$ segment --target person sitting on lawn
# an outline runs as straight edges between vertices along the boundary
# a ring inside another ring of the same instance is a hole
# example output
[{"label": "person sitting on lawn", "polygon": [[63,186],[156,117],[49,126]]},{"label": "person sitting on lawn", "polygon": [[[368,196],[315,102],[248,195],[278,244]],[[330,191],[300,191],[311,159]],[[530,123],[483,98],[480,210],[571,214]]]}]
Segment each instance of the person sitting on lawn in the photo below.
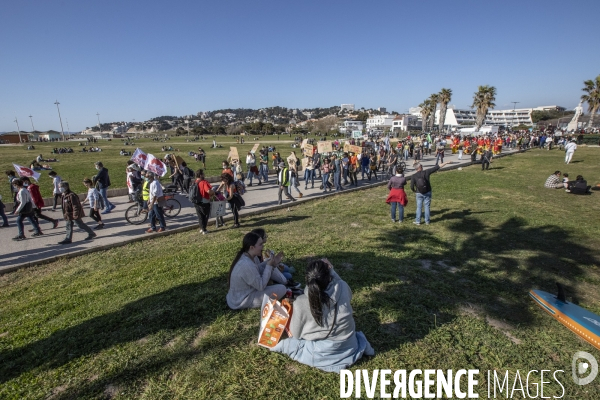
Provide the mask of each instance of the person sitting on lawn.
[{"label": "person sitting on lawn", "polygon": [[553,174],[548,177],[546,181],[544,186],[547,188],[551,188],[556,189],[564,188],[563,182],[561,182],[560,178],[561,172],[556,170]]},{"label": "person sitting on lawn", "polygon": [[[283,258],[282,252],[261,263],[258,258],[262,255],[263,247],[263,240],[257,233],[249,232],[244,236],[242,246],[231,264],[228,281],[229,289],[226,297],[227,305],[233,309],[258,308],[262,306],[262,299],[265,294],[270,297],[274,295],[279,299],[286,297],[287,289],[284,284],[287,280],[277,267]],[[269,285],[270,280],[279,284]]]},{"label": "person sitting on lawn", "polygon": [[572,194],[576,194],[580,195],[591,194],[591,186],[588,186],[586,180],[584,180],[583,176],[579,175],[575,178],[577,179],[573,182],[569,182],[569,187],[566,191]]},{"label": "person sitting on lawn", "polygon": [[355,324],[351,303],[352,293],[347,283],[341,279],[327,258],[310,262],[306,271],[306,284],[305,293],[297,298],[294,302],[289,328],[293,337],[281,340],[271,351],[284,354],[301,363],[318,368],[327,372],[339,372],[355,363],[364,355],[374,355],[374,351],[363,333],[355,331]]}]

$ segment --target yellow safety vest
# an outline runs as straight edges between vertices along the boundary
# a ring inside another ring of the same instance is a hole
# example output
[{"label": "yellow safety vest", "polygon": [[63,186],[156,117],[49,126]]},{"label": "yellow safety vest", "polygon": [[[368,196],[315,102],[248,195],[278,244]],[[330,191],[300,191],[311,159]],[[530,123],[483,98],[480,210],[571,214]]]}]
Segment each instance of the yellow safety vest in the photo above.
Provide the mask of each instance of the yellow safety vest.
[{"label": "yellow safety vest", "polygon": [[142,198],[144,201],[148,201],[149,199],[149,182],[144,180],[142,194]]}]

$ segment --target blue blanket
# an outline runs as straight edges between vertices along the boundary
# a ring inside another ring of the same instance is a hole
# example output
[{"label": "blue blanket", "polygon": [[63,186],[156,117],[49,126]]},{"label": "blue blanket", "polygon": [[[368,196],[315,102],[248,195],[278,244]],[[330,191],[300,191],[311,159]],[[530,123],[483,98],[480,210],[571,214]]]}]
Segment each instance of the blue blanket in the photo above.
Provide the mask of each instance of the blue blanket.
[{"label": "blue blanket", "polygon": [[322,370],[326,372],[333,372],[340,373],[340,370],[345,369],[357,362],[363,355],[374,356],[374,350],[371,346],[362,332],[357,332],[346,341],[320,340],[313,341],[294,338],[282,339],[271,351],[285,354],[294,360],[299,362]]}]

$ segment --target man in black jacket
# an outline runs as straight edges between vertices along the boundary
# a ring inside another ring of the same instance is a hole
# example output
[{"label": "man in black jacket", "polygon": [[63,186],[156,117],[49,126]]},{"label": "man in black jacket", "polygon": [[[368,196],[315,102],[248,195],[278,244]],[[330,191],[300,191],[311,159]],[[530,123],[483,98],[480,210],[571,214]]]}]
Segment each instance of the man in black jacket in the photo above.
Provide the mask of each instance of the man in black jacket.
[{"label": "man in black jacket", "polygon": [[110,180],[108,173],[108,169],[103,167],[102,162],[96,162],[95,164],[96,170],[99,170],[98,174],[93,177],[93,181],[102,197],[104,203],[105,209],[101,214],[106,214],[111,212],[116,206],[109,201],[107,197],[107,188],[111,185]]},{"label": "man in black jacket", "polygon": [[429,226],[430,220],[430,208],[432,193],[430,181],[430,175],[449,163],[443,163],[435,166],[427,170],[423,170],[422,164],[418,163],[415,167],[417,172],[411,177],[411,190],[416,193],[416,217],[413,223],[416,225],[421,225],[421,212],[424,204],[425,223]]}]

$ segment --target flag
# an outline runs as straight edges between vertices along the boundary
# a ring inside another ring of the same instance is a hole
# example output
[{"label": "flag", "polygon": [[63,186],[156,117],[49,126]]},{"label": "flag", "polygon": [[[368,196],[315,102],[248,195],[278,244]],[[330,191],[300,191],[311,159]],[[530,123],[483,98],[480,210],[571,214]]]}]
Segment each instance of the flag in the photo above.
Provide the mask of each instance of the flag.
[{"label": "flag", "polygon": [[147,170],[153,172],[158,175],[162,177],[163,176],[167,173],[167,166],[159,159],[155,157],[151,154],[147,154],[147,162],[145,168]]},{"label": "flag", "polygon": [[132,162],[133,161],[143,169],[146,169],[147,157],[146,153],[144,153],[141,149],[137,148],[136,149],[131,158]]},{"label": "flag", "polygon": [[41,174],[29,168],[21,166],[18,165],[13,163],[13,165],[17,173],[20,177],[33,177],[37,182]]}]

